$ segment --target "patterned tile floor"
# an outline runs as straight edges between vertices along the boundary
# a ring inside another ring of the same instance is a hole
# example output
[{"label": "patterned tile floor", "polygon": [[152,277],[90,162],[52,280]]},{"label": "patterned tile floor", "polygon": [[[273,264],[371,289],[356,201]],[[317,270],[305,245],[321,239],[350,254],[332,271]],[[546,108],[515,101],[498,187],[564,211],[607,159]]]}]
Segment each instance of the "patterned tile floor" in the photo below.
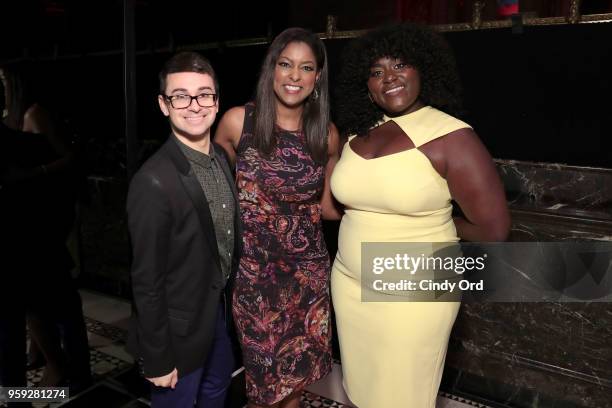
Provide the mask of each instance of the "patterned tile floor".
[{"label": "patterned tile floor", "polygon": [[[95,383],[103,380],[108,377],[112,377],[124,371],[131,366],[131,363],[98,350],[92,348],[90,351],[90,363]],[[28,386],[36,386],[43,376],[44,367],[39,369],[27,371]]]},{"label": "patterned tile floor", "polygon": [[[62,404],[33,404],[34,408],[79,408],[83,407],[126,408],[145,407],[149,405],[146,395],[146,387],[132,369],[132,358],[124,350],[126,334],[126,323],[130,313],[130,305],[123,300],[87,291],[81,291],[91,353],[90,359],[95,385],[78,396],[72,396],[71,400]],[[303,394],[301,408],[352,408],[341,386],[341,377],[339,365],[335,364],[333,372],[322,382],[313,385]],[[487,408],[487,406],[451,395],[440,393],[436,408]],[[234,391],[230,391],[231,408],[243,408],[243,398],[240,394],[243,384],[238,376],[232,385]],[[29,385],[36,385],[42,377],[43,368],[27,372]]]},{"label": "patterned tile floor", "polygon": [[309,392],[305,392],[302,397],[302,403],[303,407],[324,408],[349,408],[349,406],[340,403]]}]

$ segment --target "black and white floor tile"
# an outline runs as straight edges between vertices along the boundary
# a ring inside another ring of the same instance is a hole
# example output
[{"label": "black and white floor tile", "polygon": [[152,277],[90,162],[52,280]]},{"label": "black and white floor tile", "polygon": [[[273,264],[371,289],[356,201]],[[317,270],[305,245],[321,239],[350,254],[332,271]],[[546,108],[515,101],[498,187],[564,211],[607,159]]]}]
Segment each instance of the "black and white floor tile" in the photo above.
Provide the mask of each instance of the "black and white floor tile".
[{"label": "black and white floor tile", "polygon": [[[90,364],[95,382],[103,380],[108,377],[112,377],[116,375],[130,367],[131,363],[98,350],[94,349],[90,349]],[[43,376],[44,368],[40,368],[38,369],[28,371],[27,376],[28,382],[28,386],[35,386],[39,383]]]},{"label": "black and white floor tile", "polygon": [[438,398],[438,404],[437,408],[449,408],[462,407],[491,408],[491,407],[485,404],[462,397],[447,393],[443,392],[440,392]]},{"label": "black and white floor tile", "polygon": [[124,343],[127,335],[127,331],[121,328],[114,326],[110,324],[99,321],[89,317],[85,316],[85,322],[89,333],[93,333],[118,343]]},{"label": "black and white floor tile", "polygon": [[350,408],[349,406],[340,403],[310,392],[304,392],[302,396],[302,407],[323,408]]}]

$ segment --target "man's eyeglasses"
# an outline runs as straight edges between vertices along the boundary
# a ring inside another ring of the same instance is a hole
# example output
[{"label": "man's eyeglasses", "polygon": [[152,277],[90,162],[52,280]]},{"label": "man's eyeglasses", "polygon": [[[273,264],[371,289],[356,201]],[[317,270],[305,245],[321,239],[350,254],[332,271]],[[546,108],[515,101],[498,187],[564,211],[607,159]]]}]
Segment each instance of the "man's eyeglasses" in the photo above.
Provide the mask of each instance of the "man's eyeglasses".
[{"label": "man's eyeglasses", "polygon": [[195,98],[196,102],[200,107],[207,108],[215,106],[217,99],[217,94],[211,93],[203,93],[198,95],[194,96],[182,94],[167,96],[169,95],[162,95],[164,99],[170,102],[171,106],[175,109],[184,109],[189,107]]}]

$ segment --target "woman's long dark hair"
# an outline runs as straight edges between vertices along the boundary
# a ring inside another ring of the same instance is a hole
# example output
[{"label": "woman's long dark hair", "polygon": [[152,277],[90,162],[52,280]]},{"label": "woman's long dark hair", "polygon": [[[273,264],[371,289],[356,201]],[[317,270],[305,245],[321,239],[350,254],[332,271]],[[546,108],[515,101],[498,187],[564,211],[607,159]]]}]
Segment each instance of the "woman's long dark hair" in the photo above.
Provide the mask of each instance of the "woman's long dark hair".
[{"label": "woman's long dark hair", "polygon": [[262,66],[256,90],[255,107],[254,144],[261,153],[269,155],[276,143],[274,128],[276,121],[276,105],[277,101],[273,86],[275,68],[280,55],[287,45],[293,42],[301,42],[307,44],[311,49],[315,57],[319,76],[314,88],[319,96],[314,99],[312,93],[304,102],[304,109],[302,117],[302,129],[305,135],[307,147],[314,160],[323,164],[327,158],[327,142],[329,126],[329,102],[327,57],[325,47],[321,40],[310,31],[300,28],[290,28],[285,30],[276,37],[270,46]]}]

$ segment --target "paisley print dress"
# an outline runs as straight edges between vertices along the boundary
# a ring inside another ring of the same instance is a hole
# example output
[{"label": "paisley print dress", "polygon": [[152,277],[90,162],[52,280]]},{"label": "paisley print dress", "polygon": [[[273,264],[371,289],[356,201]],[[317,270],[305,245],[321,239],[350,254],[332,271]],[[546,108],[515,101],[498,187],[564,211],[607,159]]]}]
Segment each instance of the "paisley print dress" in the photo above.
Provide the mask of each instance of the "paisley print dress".
[{"label": "paisley print dress", "polygon": [[243,230],[243,251],[233,293],[233,312],[241,345],[246,374],[247,396],[251,402],[262,405],[274,404],[326,375],[331,370],[331,337],[329,283],[330,263],[322,232],[320,199],[324,181],[324,166],[313,161],[307,150],[303,133],[277,130],[277,144],[270,157],[262,157],[252,143],[254,105],[246,105],[245,121],[237,153],[236,173]]}]

